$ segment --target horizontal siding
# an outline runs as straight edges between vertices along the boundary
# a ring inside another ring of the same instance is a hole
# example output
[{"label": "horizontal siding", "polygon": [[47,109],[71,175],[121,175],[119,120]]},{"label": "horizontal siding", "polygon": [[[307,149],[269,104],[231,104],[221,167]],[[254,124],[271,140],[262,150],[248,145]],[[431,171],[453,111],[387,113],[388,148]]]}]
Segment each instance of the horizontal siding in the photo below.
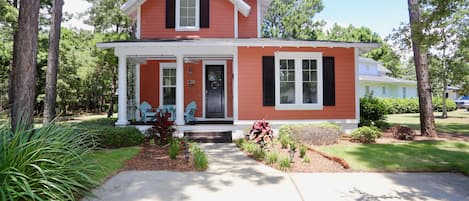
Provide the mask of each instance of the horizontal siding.
[{"label": "horizontal siding", "polygon": [[[165,1],[161,0],[147,0],[141,7],[141,39],[164,38],[234,38],[234,5],[227,0],[210,0],[210,28],[202,28],[198,31],[194,32],[178,32],[173,29],[166,29],[165,24]],[[249,18],[256,18],[258,17],[251,14]]]},{"label": "horizontal siding", "polygon": [[[355,93],[354,48],[251,48],[240,47],[238,50],[239,64],[239,84],[238,88],[239,98],[239,120],[255,120],[259,119],[276,120],[292,120],[315,119],[355,119]],[[264,107],[262,103],[262,56],[273,56],[276,51],[291,51],[298,52],[302,51],[309,52],[322,52],[324,56],[334,56],[336,68],[335,72],[336,86],[336,106],[325,106],[323,110],[304,110],[276,111],[274,107]]]},{"label": "horizontal siding", "polygon": [[238,22],[239,26],[238,31],[238,37],[241,38],[257,38],[258,29],[257,28],[257,0],[245,0],[245,2],[251,6],[251,12],[249,16],[247,17],[243,16],[242,14],[238,13]]}]

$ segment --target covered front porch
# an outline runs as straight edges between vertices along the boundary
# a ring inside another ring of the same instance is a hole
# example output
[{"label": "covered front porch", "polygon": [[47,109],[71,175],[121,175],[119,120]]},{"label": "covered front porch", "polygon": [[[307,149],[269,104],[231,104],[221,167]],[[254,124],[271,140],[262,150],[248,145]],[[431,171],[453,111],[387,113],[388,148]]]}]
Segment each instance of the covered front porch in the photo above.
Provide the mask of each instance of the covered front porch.
[{"label": "covered front porch", "polygon": [[[193,130],[188,126],[214,124],[213,128],[224,126],[232,126],[237,117],[237,105],[236,94],[237,78],[236,74],[237,68],[237,48],[230,46],[223,47],[197,46],[172,46],[172,42],[158,42],[158,45],[153,42],[141,43],[137,46],[130,42],[123,42],[121,46],[114,47],[119,62],[118,75],[118,120],[115,126],[125,126],[130,125],[139,126],[143,128],[151,126],[155,119],[146,117],[141,110],[142,103],[149,104],[154,111],[164,109],[171,112],[171,117],[179,129],[186,130]],[[196,105],[194,119],[190,123],[184,118],[188,104]]]}]

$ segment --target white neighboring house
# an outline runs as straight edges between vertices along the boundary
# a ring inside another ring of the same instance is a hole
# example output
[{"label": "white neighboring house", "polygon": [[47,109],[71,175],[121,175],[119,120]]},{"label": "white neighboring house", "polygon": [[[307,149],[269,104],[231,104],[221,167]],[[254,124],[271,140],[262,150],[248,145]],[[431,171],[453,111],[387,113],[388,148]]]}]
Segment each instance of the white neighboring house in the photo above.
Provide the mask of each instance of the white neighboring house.
[{"label": "white neighboring house", "polygon": [[391,72],[381,64],[381,63],[369,58],[359,57],[359,65],[360,97],[364,97],[366,93],[373,93],[373,96],[377,97],[390,98],[414,98],[418,97],[417,90],[417,82],[412,80],[407,80],[395,78],[388,76]]}]

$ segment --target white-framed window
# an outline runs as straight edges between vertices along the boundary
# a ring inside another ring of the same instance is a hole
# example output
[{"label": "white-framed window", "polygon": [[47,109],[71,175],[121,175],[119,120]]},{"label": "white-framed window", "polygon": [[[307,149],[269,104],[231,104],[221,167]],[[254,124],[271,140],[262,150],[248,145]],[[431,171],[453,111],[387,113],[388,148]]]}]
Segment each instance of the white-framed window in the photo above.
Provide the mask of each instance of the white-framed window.
[{"label": "white-framed window", "polygon": [[160,66],[160,106],[175,105],[176,103],[176,63],[161,63]]},{"label": "white-framed window", "polygon": [[275,52],[275,70],[276,110],[319,110],[323,108],[323,97],[322,74],[322,53],[312,52]]},{"label": "white-framed window", "polygon": [[403,98],[406,98],[406,87],[404,87],[402,88],[403,92]]},{"label": "white-framed window", "polygon": [[176,0],[176,31],[198,31],[199,29],[199,25],[200,21],[199,17],[200,7],[200,1],[198,0]]}]

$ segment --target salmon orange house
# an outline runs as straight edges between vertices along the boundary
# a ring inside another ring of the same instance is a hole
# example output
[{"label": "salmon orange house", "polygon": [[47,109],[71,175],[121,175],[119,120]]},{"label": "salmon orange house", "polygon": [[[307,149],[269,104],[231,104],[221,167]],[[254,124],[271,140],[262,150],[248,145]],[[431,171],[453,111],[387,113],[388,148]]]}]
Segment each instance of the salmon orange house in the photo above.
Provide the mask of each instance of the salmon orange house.
[{"label": "salmon orange house", "polygon": [[[346,133],[357,127],[359,120],[359,96],[358,59],[360,54],[377,47],[379,44],[326,41],[307,41],[261,38],[261,23],[272,0],[130,0],[120,8],[132,18],[136,26],[136,40],[118,41],[97,44],[101,48],[113,48],[119,62],[118,73],[118,119],[116,126],[137,125],[142,128],[151,126],[142,120],[141,104],[145,102],[155,108],[170,106],[174,107],[174,118],[179,135],[188,131],[207,130],[232,131],[235,136],[240,134],[255,121],[265,119],[275,127],[283,124],[316,123],[330,122],[340,124]],[[192,102],[196,103],[195,125],[186,124],[184,116],[187,105]]]}]

